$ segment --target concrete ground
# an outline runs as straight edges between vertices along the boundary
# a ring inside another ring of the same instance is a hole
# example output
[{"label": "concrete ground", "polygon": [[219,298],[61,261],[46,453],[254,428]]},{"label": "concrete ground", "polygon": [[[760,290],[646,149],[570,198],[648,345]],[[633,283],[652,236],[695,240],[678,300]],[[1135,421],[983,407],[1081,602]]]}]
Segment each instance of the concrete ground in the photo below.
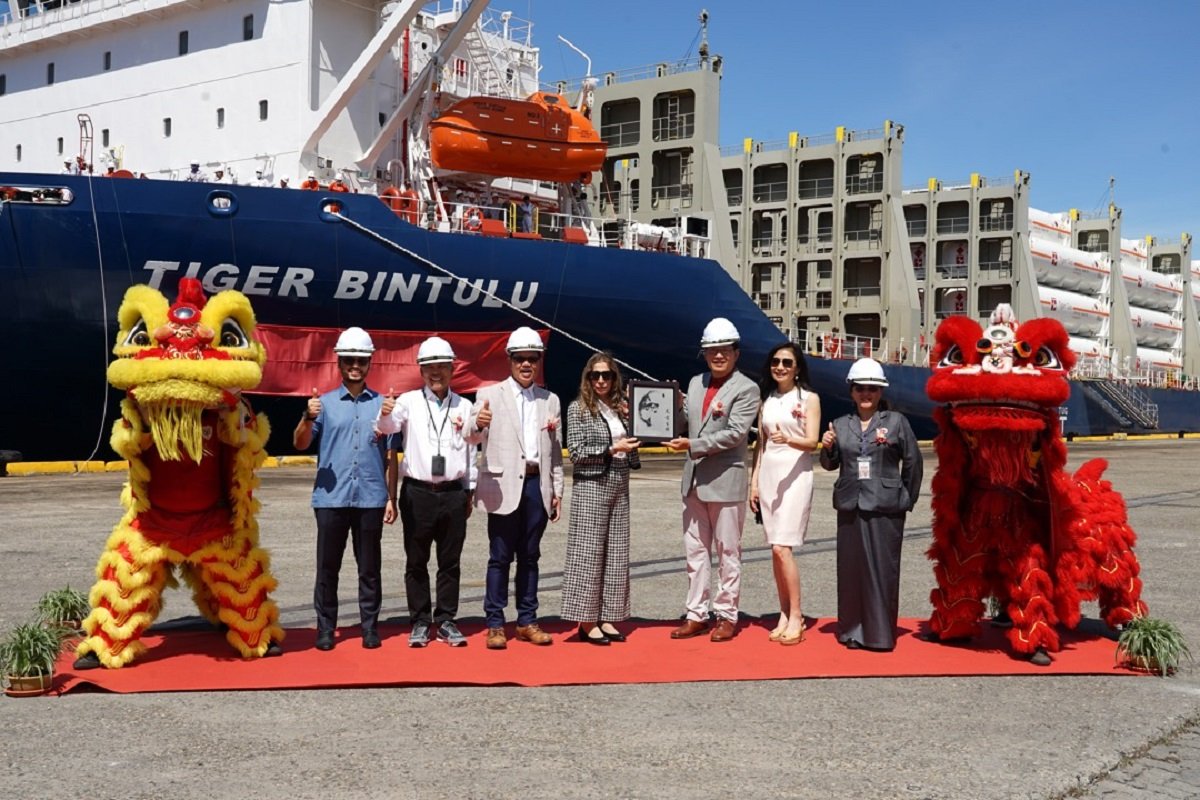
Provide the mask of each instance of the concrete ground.
[{"label": "concrete ground", "polygon": [[[448,688],[117,695],[83,694],[53,698],[0,701],[5,731],[0,784],[18,798],[425,798],[619,798],[782,797],[927,798],[1200,797],[1200,680],[1189,665],[1171,680],[1130,676],[814,680],[536,688]],[[120,473],[1,478],[0,631],[26,618],[41,592],[67,584],[90,587],[94,563],[119,510]],[[1195,581],[1200,565],[1196,518],[1200,517],[1200,442],[1168,440],[1071,445],[1071,466],[1100,455],[1112,461],[1108,476],[1127,499],[1152,613],[1176,622],[1200,648]],[[685,583],[679,527],[678,458],[651,458],[633,482],[633,612],[638,617],[672,619],[681,614]],[[311,587],[315,531],[308,498],[313,468],[295,467],[263,471],[261,528],[281,585],[276,594],[287,626],[312,626]],[[806,615],[836,614],[830,474],[820,473],[808,543],[799,552]],[[909,522],[901,586],[901,616],[925,616],[933,577],[923,554],[930,533],[927,492]],[[777,607],[762,530],[750,522],[746,530],[743,612],[753,618]],[[462,617],[480,617],[487,547],[482,518],[472,519],[463,561]],[[385,618],[405,620],[402,543],[398,525],[385,532]],[[542,551],[542,614],[557,615],[566,521],[550,528]],[[343,569],[343,623],[355,621],[351,555]],[[194,614],[186,592],[170,591],[162,620]],[[362,657],[421,658],[397,637]],[[804,645],[780,651],[780,658],[805,658]],[[473,645],[461,657],[487,658],[487,652]],[[740,636],[766,635],[751,624]],[[926,493],[934,465],[928,449]]]}]

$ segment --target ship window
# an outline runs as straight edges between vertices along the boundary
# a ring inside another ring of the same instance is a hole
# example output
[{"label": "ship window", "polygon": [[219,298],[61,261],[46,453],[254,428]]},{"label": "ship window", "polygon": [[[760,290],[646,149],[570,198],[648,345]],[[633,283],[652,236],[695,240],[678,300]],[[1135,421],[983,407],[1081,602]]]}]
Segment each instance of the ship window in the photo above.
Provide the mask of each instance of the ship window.
[{"label": "ship window", "polygon": [[108,147],[110,142],[109,129],[102,129],[101,134],[101,142],[103,147]]},{"label": "ship window", "polygon": [[172,132],[172,122],[171,118],[163,118],[163,137],[170,137]]},{"label": "ship window", "polygon": [[57,137],[57,152],[60,156],[64,151],[64,142],[63,137]]},{"label": "ship window", "polygon": [[111,51],[105,51],[103,57],[103,70],[108,72],[111,68],[112,62],[112,56]]},{"label": "ship window", "polygon": [[189,34],[187,30],[179,31],[178,40],[178,49],[179,55],[187,55],[189,48]]},{"label": "ship window", "polygon": [[54,62],[49,62],[47,65],[47,85],[53,85],[55,81],[55,66]]},{"label": "ship window", "polygon": [[259,101],[259,118],[264,121],[268,119],[268,101],[264,99]]},{"label": "ship window", "polygon": [[246,41],[252,40],[254,36],[254,18],[253,14],[243,16],[243,40]]},{"label": "ship window", "polygon": [[16,161],[20,162],[22,159],[22,144],[17,144],[15,149],[16,157]]},{"label": "ship window", "polygon": [[456,78],[463,79],[467,78],[468,68],[467,61],[462,58],[455,58],[454,67],[454,71]]},{"label": "ship window", "polygon": [[0,95],[4,95],[6,92],[6,74],[0,74]]},{"label": "ship window", "polygon": [[225,108],[218,108],[216,112],[216,124],[219,130],[220,129],[224,128],[225,122]]}]

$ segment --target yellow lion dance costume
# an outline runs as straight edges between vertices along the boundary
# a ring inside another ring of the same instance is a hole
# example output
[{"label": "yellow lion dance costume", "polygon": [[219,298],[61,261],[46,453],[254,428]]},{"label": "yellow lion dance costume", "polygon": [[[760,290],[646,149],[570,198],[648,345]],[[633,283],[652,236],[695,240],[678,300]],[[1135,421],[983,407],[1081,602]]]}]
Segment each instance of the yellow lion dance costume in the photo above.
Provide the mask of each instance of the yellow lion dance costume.
[{"label": "yellow lion dance costume", "polygon": [[269,429],[266,416],[254,414],[240,393],[259,384],[267,354],[254,337],[255,317],[248,299],[240,292],[224,291],[206,301],[199,280],[183,278],[174,305],[156,290],[144,285],[129,288],[118,311],[119,334],[107,375],[111,385],[127,392],[111,438],[112,448],[129,463],[129,476],[120,498],[126,511],[112,533],[96,568],[98,581],[90,591],[91,612],[82,625],[86,636],[76,650],[76,669],[124,667],[146,649],[140,638],[161,610],[163,588],[175,584],[173,568],[178,566],[201,613],[212,623],[225,625],[227,641],[246,659],[278,654],[284,633],[278,622],[278,607],[267,596],[278,585],[269,568],[269,555],[258,545],[256,470],[264,462]]}]

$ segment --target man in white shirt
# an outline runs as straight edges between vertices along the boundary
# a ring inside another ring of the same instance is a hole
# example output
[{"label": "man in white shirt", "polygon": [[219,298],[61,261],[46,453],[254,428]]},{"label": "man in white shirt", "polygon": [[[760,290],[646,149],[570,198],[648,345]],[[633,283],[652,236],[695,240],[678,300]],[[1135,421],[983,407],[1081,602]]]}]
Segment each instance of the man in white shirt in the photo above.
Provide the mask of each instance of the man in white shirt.
[{"label": "man in white shirt", "polygon": [[[405,456],[400,466],[403,479],[399,501],[406,557],[405,581],[411,624],[409,647],[426,647],[433,627],[437,639],[457,648],[468,643],[455,624],[459,601],[460,561],[476,480],[473,449],[464,436],[476,426],[473,404],[449,389],[455,356],[449,343],[434,335],[420,345],[417,360],[425,387],[384,399],[377,426],[381,434],[403,433]],[[428,565],[433,544],[437,544],[436,608],[431,604]]]},{"label": "man in white shirt", "polygon": [[469,441],[480,441],[482,452],[476,501],[478,507],[488,513],[489,556],[484,607],[488,630],[486,648],[505,649],[507,640],[504,625],[511,563],[515,560],[516,639],[545,647],[553,640],[537,623],[540,545],[547,523],[560,519],[564,483],[559,397],[534,383],[545,348],[537,332],[523,326],[512,333],[507,344],[511,378],[477,392],[478,414]]}]

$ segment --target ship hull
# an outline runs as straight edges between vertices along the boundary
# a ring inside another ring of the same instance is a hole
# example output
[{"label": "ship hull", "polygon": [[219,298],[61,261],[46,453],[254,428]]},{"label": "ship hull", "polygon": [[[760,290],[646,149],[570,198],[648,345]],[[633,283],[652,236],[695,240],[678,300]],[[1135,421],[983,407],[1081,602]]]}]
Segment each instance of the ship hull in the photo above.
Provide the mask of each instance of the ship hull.
[{"label": "ship hull", "polygon": [[[282,326],[435,332],[511,330],[520,325],[560,329],[585,343],[551,332],[545,368],[546,383],[567,401],[577,393],[580,371],[592,348],[607,349],[653,378],[685,381],[703,365],[697,358],[699,333],[710,317],[730,318],[743,335],[743,366],[757,367],[781,333],[716,262],[670,255],[537,241],[430,232],[402,221],[374,196],[338,195],[346,215],[398,248],[321,213],[325,193],[177,182],[0,173],[0,184],[66,187],[74,197],[70,205],[6,204],[0,217],[0,326],[10,390],[0,395],[0,449],[18,449],[27,460],[86,458],[100,439],[99,458],[112,457],[106,443],[119,396],[107,387],[105,372],[116,331],[115,312],[128,286],[147,282],[172,295],[180,276],[200,276],[209,292],[232,287],[249,295],[260,323]],[[256,400],[256,404],[281,420],[270,448],[277,454],[291,451],[289,421],[299,414],[300,398]],[[231,200],[232,214],[211,209],[213,193]],[[398,247],[441,266],[458,278],[441,273]],[[522,308],[519,312],[487,297],[487,291]]]}]

